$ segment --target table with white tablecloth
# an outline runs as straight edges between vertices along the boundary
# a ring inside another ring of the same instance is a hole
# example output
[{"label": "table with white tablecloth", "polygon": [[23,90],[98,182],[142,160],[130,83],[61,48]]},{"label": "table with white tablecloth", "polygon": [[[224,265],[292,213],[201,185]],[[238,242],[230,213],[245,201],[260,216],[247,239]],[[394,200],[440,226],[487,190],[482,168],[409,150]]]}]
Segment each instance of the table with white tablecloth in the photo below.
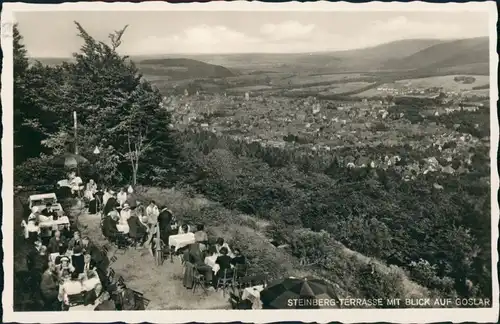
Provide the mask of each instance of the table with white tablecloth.
[{"label": "table with white tablecloth", "polygon": [[[100,285],[101,285],[101,282],[96,272],[95,277],[83,280],[80,282],[81,286],[78,291],[73,291],[72,290],[71,295],[73,295],[81,293],[85,291],[91,291],[95,289]],[[65,288],[65,283],[64,283],[59,286],[59,301],[64,301],[67,305],[68,299],[68,297],[67,292]],[[96,293],[100,293],[97,290]],[[74,287],[71,288],[74,289]]]},{"label": "table with white tablecloth", "polygon": [[69,219],[67,216],[63,216],[61,217],[60,217],[56,220],[50,219],[50,218],[46,220],[39,223],[39,227],[42,228],[47,228],[51,227],[55,230],[57,230],[58,226],[61,225],[69,225],[70,223]]},{"label": "table with white tablecloth", "polygon": [[251,301],[253,305],[252,308],[254,309],[258,309],[262,308],[262,304],[260,300],[260,292],[264,290],[264,286],[262,285],[258,285],[256,286],[244,288],[241,299],[243,300],[247,300]]},{"label": "table with white tablecloth", "polygon": [[195,237],[193,233],[185,233],[187,234],[183,234],[173,235],[169,236],[169,240],[168,245],[174,247],[176,251],[191,244],[195,243]]},{"label": "table with white tablecloth", "polygon": [[124,234],[128,234],[130,229],[128,225],[129,224],[117,224],[116,226],[118,231]]}]

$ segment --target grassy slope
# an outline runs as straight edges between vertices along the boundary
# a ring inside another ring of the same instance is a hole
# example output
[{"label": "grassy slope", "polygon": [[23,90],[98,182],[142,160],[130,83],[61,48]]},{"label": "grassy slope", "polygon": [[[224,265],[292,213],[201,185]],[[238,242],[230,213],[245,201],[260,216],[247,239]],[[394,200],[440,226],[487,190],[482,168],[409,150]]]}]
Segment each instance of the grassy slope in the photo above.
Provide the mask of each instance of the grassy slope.
[{"label": "grassy slope", "polygon": [[[269,271],[271,276],[287,275],[292,276],[322,276],[332,282],[339,297],[346,297],[351,296],[362,297],[357,288],[359,279],[355,274],[358,269],[366,268],[370,262],[374,263],[376,271],[388,275],[394,274],[395,286],[401,285],[403,295],[407,297],[429,297],[433,294],[427,289],[413,282],[399,269],[395,267],[389,267],[379,261],[371,259],[347,248],[338,242],[334,247],[335,255],[331,256],[333,271],[329,273],[322,272],[300,265],[298,260],[291,256],[283,249],[274,247],[266,237],[265,230],[267,225],[266,221],[259,220],[254,217],[229,210],[198,195],[191,197],[181,190],[153,188],[147,188],[138,188],[138,194],[146,201],[153,198],[158,204],[167,205],[181,221],[204,221],[212,235],[224,237],[226,241],[242,246],[248,246],[242,249],[249,258],[254,260],[252,264],[254,268],[264,265],[262,270]],[[398,277],[402,280],[397,283]]]}]

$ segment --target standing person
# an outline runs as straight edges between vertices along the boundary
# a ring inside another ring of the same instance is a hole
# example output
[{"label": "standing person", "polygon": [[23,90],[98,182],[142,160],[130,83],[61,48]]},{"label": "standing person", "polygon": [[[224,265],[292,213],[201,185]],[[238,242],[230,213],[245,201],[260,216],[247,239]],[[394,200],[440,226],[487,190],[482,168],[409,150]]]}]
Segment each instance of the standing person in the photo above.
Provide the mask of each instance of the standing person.
[{"label": "standing person", "polygon": [[41,241],[37,240],[33,249],[28,253],[27,260],[27,268],[31,275],[32,281],[32,287],[39,287],[41,279],[42,274],[48,265],[48,256],[46,253],[46,247],[43,246]]},{"label": "standing person", "polygon": [[59,285],[56,271],[56,267],[54,263],[49,263],[48,267],[42,275],[41,279],[40,288],[42,299],[44,303],[44,311],[55,311],[60,310],[58,299]]},{"label": "standing person", "polygon": [[61,236],[61,232],[58,230],[56,230],[54,236],[49,241],[48,247],[49,253],[58,253],[61,247],[67,244],[65,238]]},{"label": "standing person", "polygon": [[38,225],[38,218],[40,214],[39,208],[35,206],[31,209],[31,213],[28,217],[27,221],[23,220],[21,224],[24,230],[24,236],[30,243],[34,243],[38,238],[39,233],[40,235],[40,229]]},{"label": "standing person", "polygon": [[83,273],[84,269],[85,260],[84,256],[82,252],[82,247],[80,246],[76,246],[73,251],[73,253],[71,257],[71,262],[75,270],[74,271],[80,274]]},{"label": "standing person", "polygon": [[146,215],[148,219],[148,225],[151,229],[158,221],[158,217],[160,212],[159,209],[154,200],[151,200],[147,208],[146,209]]},{"label": "standing person", "polygon": [[89,201],[93,199],[95,194],[97,190],[97,184],[95,183],[93,179],[90,179],[86,186],[85,193],[85,199],[86,197]]},{"label": "standing person", "polygon": [[127,193],[124,188],[121,188],[119,193],[117,195],[117,200],[121,208],[127,201]]},{"label": "standing person", "polygon": [[114,196],[114,192],[110,189],[106,188],[104,191],[102,200],[102,204],[105,206],[106,206],[108,199]]}]

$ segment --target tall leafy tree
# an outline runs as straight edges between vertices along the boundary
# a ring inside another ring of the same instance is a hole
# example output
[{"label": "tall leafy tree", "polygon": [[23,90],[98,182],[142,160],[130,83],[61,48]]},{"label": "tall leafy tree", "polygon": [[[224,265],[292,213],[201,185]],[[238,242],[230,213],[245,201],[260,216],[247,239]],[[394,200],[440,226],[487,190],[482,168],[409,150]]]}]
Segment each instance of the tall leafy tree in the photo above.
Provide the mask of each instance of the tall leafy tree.
[{"label": "tall leafy tree", "polygon": [[121,43],[126,27],[109,35],[110,44],[98,41],[91,37],[79,23],[75,23],[83,42],[80,52],[74,54],[75,62],[63,64],[61,73],[63,77],[58,80],[60,84],[58,94],[60,99],[51,108],[63,116],[56,141],[52,141],[52,146],[73,141],[71,129],[73,125],[71,117],[73,110],[78,114],[78,141],[81,154],[90,154],[96,145],[107,154],[98,158],[117,162],[116,171],[124,178],[134,184],[139,180],[144,181],[150,179],[158,180],[167,177],[175,163],[175,148],[174,141],[168,126],[171,121],[171,114],[160,105],[162,101],[162,95],[144,79],[132,61],[126,56],[122,56],[116,51]]}]

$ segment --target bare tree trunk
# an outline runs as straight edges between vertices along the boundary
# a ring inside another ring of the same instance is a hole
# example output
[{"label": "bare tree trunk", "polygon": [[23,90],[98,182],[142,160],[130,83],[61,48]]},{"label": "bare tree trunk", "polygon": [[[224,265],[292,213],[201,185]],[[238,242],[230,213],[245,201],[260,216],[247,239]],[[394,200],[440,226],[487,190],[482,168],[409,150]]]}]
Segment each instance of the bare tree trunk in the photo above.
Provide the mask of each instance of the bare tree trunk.
[{"label": "bare tree trunk", "polygon": [[132,186],[135,187],[137,183],[137,174],[138,170],[137,165],[136,163],[134,166],[133,164],[132,171],[133,171],[132,178]]}]

